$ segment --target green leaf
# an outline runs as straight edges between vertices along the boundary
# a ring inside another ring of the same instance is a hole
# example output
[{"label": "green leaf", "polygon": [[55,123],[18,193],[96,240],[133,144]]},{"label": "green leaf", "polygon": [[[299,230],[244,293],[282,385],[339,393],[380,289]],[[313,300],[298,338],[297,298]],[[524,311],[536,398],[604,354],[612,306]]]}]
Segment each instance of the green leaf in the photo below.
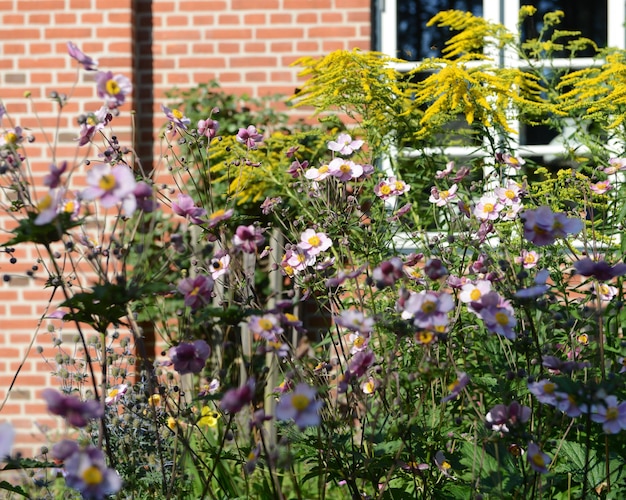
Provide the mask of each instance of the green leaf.
[{"label": "green leaf", "polygon": [[6,481],[1,481],[0,484],[0,490],[7,490],[22,496],[29,499],[29,495],[19,486],[17,486],[13,485]]}]

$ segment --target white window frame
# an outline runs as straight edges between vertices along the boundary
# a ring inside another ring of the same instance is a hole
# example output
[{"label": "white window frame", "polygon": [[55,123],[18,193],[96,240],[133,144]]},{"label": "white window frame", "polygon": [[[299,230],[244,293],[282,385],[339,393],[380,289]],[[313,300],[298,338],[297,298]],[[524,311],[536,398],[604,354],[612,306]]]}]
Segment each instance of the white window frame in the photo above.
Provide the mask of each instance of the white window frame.
[{"label": "white window frame", "polygon": [[[380,14],[380,52],[397,58],[397,4],[403,0],[382,0]],[[502,24],[512,33],[516,33],[520,6],[525,4],[523,0],[483,0],[483,17],[490,21]],[[626,49],[626,0],[607,0],[607,46]],[[553,157],[567,154],[564,141],[553,140],[550,144],[521,145],[512,137],[513,143],[510,143],[511,153],[520,156],[536,156]],[[524,68],[524,61],[520,60],[517,53],[511,49],[492,49],[491,57],[500,66]],[[601,62],[588,57],[587,58],[553,59],[546,62],[551,67],[581,69]],[[467,158],[485,155],[474,147],[443,147],[436,150],[451,159]],[[400,155],[404,157],[415,157],[436,152],[407,149],[400,151],[392,148],[387,159],[383,160],[382,168],[388,175],[393,175],[391,159]],[[406,234],[398,234],[394,241],[396,245],[406,250],[411,248],[410,239]],[[407,62],[393,65],[399,72],[407,72],[416,67],[420,62]],[[519,121],[513,121],[508,124],[511,129],[519,132]],[[540,65],[541,61],[536,61],[536,66]],[[584,149],[578,151],[584,154]],[[393,208],[390,203],[389,208]]]},{"label": "white window frame", "polygon": [[[397,57],[397,4],[403,0],[383,0],[380,15],[380,28],[381,52],[393,57]],[[517,32],[518,15],[520,6],[524,4],[524,0],[483,0],[483,17],[493,22],[500,23],[513,33]],[[626,0],[607,0],[607,45],[626,49]],[[557,144],[539,144],[526,147],[518,144],[511,144],[517,155],[524,156],[541,156],[560,155],[566,152],[564,146]],[[501,66],[514,67],[524,67],[514,50],[508,49],[500,51],[491,54],[494,61]],[[553,67],[569,67],[573,69],[579,69],[599,63],[591,58],[574,58],[572,59],[554,59],[548,62]],[[456,148],[444,148],[442,152],[452,158],[472,156],[472,148]],[[419,62],[408,62],[394,66],[401,72],[406,72],[417,66]],[[514,130],[519,131],[519,122],[513,121],[508,125]],[[416,152],[407,151],[406,154],[412,155]]]}]

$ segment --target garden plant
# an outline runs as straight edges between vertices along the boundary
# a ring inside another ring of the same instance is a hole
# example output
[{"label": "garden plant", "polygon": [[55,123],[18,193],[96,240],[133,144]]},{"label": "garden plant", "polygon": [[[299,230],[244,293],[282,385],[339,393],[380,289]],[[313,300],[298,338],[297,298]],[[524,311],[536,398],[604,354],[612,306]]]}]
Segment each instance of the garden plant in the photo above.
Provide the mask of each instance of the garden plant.
[{"label": "garden plant", "polygon": [[[399,61],[374,52],[342,51],[297,62],[307,80],[288,103],[315,112],[308,124],[294,124],[260,101],[243,110],[212,85],[174,94],[162,107],[162,156],[149,165],[141,164],[131,148],[115,135],[116,117],[126,112],[130,80],[102,69],[73,42],[67,46],[80,74],[91,71],[102,108],[78,119],[76,159],[59,158],[50,138],[50,169],[42,181],[31,176],[28,143],[46,141],[48,131],[26,131],[1,107],[0,166],[4,209],[16,222],[2,246],[8,260],[22,244],[35,246],[40,256],[34,279],[44,275],[51,302],[37,335],[50,335],[56,353],[46,358],[59,384],[40,393],[50,412],[63,423],[60,433],[50,430],[39,457],[23,458],[11,452],[13,429],[0,410],[0,452],[8,479],[0,483],[6,497],[59,498],[357,499],[452,498],[623,498],[626,491],[626,341],[623,337],[626,192],[626,52],[599,47],[576,32],[558,30],[562,12],[547,13],[539,37],[521,42],[519,35],[468,13],[446,10],[430,22],[453,33],[440,58],[423,61],[406,74],[395,69]],[[527,146],[523,155],[513,123],[551,128],[560,134],[563,152],[558,161],[545,162]],[[594,65],[578,70],[550,65],[553,58],[574,57],[583,49],[595,52]],[[500,66],[493,53],[513,54],[522,64]],[[445,153],[450,145],[463,145],[471,154],[453,158]],[[67,101],[61,89],[51,97],[62,114]],[[536,10],[523,6],[519,25]]]}]

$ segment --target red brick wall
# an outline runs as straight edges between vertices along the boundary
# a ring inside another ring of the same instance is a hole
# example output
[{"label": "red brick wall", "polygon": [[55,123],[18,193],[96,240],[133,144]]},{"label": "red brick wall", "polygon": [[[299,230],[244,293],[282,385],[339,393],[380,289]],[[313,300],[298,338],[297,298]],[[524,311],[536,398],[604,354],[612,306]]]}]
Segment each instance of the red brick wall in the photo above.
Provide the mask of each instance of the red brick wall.
[{"label": "red brick wall", "polygon": [[[75,88],[76,63],[67,56],[66,42],[72,39],[84,52],[100,60],[100,68],[124,74],[133,80],[135,87],[132,99],[122,107],[122,115],[113,122],[115,132],[123,141],[131,137],[130,110],[135,109],[139,127],[135,143],[144,163],[152,160],[151,151],[159,151],[154,135],[164,121],[159,109],[165,92],[173,87],[186,88],[215,78],[226,90],[257,96],[280,93],[290,95],[298,84],[297,69],[288,66],[302,55],[322,55],[334,49],[370,48],[370,0],[140,0],[0,0],[0,96],[14,124],[27,128],[36,139],[28,148],[30,161],[37,173],[35,183],[40,182],[53,155],[38,126],[43,125],[54,148],[56,160],[75,161],[76,115],[97,110],[101,104],[96,94],[91,74],[81,71]],[[38,257],[35,249],[17,249],[17,263],[11,264],[7,255],[0,254],[0,275],[12,274],[11,281],[0,286],[0,403],[5,397],[15,372],[23,360],[23,366],[12,391],[0,412],[0,421],[12,420],[19,433],[17,449],[29,455],[37,454],[40,446],[48,444],[34,422],[54,426],[57,421],[48,416],[39,395],[42,388],[57,385],[50,373],[55,366],[55,353],[47,327],[49,320],[38,323],[50,300],[52,311],[62,299],[58,294],[51,299],[51,289],[41,291],[45,274],[41,269],[35,273],[36,280],[24,277]],[[59,117],[58,108],[48,97],[52,91],[73,95],[70,103]],[[0,228],[5,230],[15,225],[5,213],[0,213]],[[5,117],[3,127],[11,126]]]}]

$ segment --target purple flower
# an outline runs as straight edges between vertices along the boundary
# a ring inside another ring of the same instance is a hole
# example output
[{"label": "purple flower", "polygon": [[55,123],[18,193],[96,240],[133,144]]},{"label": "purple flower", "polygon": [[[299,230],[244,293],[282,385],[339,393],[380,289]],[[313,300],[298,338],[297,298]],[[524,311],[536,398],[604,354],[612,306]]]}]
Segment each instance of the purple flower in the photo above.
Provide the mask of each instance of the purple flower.
[{"label": "purple flower", "polygon": [[98,97],[103,98],[109,109],[114,109],[120,106],[125,102],[126,96],[130,94],[132,90],[132,84],[128,78],[120,74],[114,76],[111,71],[99,71],[96,75],[96,85]]},{"label": "purple flower", "polygon": [[348,369],[346,373],[346,378],[350,378],[354,377],[359,378],[363,376],[366,372],[369,367],[374,363],[375,359],[375,355],[371,349],[365,349],[367,350],[358,351],[354,354],[349,364]]},{"label": "purple flower", "polygon": [[402,317],[405,319],[412,319],[415,327],[422,329],[437,330],[437,326],[445,326],[448,322],[448,318],[447,313],[451,311],[454,307],[454,301],[449,293],[445,292],[438,292],[423,290],[417,293],[411,291],[407,299],[398,301],[398,309],[402,311]]},{"label": "purple flower", "polygon": [[136,184],[133,194],[136,200],[138,208],[146,213],[150,213],[154,211],[158,208],[158,203],[155,198],[152,187],[148,183],[141,181]]},{"label": "purple flower", "polygon": [[233,239],[233,243],[236,248],[241,250],[245,253],[256,253],[258,247],[264,243],[265,239],[262,234],[262,230],[253,225],[245,226],[241,225],[237,228]]},{"label": "purple flower", "polygon": [[516,325],[516,320],[514,316],[514,311],[509,302],[500,297],[497,293],[492,291],[482,296],[480,301],[471,303],[472,307],[477,311],[480,317],[489,331],[505,337],[510,340],[514,340],[516,335],[513,329]]},{"label": "purple flower", "polygon": [[200,217],[204,216],[207,211],[203,208],[195,206],[193,199],[188,195],[179,193],[177,202],[172,202],[172,209],[176,214],[189,219],[193,223],[200,224],[204,222]]},{"label": "purple flower", "polygon": [[227,220],[232,217],[234,211],[231,209],[226,210],[224,209],[219,209],[212,213],[209,217],[208,223],[208,227],[210,228],[214,227],[221,222]]},{"label": "purple flower", "polygon": [[59,167],[53,164],[49,166],[50,173],[44,177],[43,184],[51,189],[56,188],[60,185],[60,179],[62,174],[66,171],[67,167],[67,162],[63,161]]},{"label": "purple flower", "polygon": [[135,210],[137,206],[137,202],[133,193],[137,185],[137,183],[132,172],[126,165],[120,164],[113,167],[107,163],[95,165],[87,174],[87,181],[88,187],[82,191],[81,198],[85,200],[99,199],[101,204],[105,208],[110,208],[120,202],[125,213],[130,216]]},{"label": "purple flower", "polygon": [[104,128],[112,120],[112,116],[108,107],[103,105],[96,113],[89,113],[86,117],[80,128],[78,140],[79,141],[78,145],[83,146],[91,142],[96,133]]},{"label": "purple flower", "polygon": [[455,381],[448,385],[449,395],[441,399],[441,402],[447,402],[457,398],[461,392],[467,385],[470,379],[468,375],[463,372],[457,373],[457,378]]},{"label": "purple flower", "polygon": [[251,125],[246,128],[240,128],[236,136],[236,140],[241,143],[245,145],[249,149],[257,149],[257,143],[263,141],[263,135],[257,132],[256,126]]},{"label": "purple flower", "polygon": [[104,402],[108,405],[112,405],[117,403],[124,395],[128,389],[128,384],[119,384],[112,387],[108,390],[107,395]]},{"label": "purple flower", "polygon": [[315,389],[303,383],[298,384],[293,392],[283,395],[280,399],[276,407],[275,413],[278,420],[293,420],[297,426],[301,429],[311,426],[316,426],[320,424],[321,420],[319,412],[323,405],[323,402],[316,400],[317,392]]},{"label": "purple flower", "polygon": [[514,294],[516,298],[526,299],[531,298],[535,298],[542,295],[548,291],[550,287],[546,282],[549,277],[549,270],[545,269],[541,269],[537,274],[534,279],[535,285],[531,287],[524,289],[520,289]]},{"label": "purple flower", "polygon": [[515,427],[520,424],[526,423],[530,419],[531,413],[531,409],[514,401],[508,406],[503,404],[499,404],[493,407],[486,415],[486,423],[487,427],[497,432],[509,432],[511,427]]},{"label": "purple flower", "polygon": [[99,418],[103,415],[103,409],[98,401],[92,400],[82,402],[75,396],[70,395],[66,396],[59,392],[53,389],[43,389],[42,396],[46,402],[50,413],[65,418],[70,425],[77,427],[85,427],[89,420]]},{"label": "purple flower", "polygon": [[15,437],[15,431],[12,424],[10,422],[6,422],[0,425],[0,461],[4,460],[5,458],[10,456],[14,441]]},{"label": "purple flower", "polygon": [[355,151],[361,148],[364,143],[364,140],[353,140],[349,134],[343,133],[338,136],[337,141],[328,141],[328,149],[346,156],[351,154]]},{"label": "purple flower", "polygon": [[429,259],[426,263],[424,267],[424,273],[432,280],[437,280],[447,275],[448,271],[447,269],[443,264],[441,260],[437,259]]},{"label": "purple flower", "polygon": [[214,282],[212,278],[203,275],[199,275],[195,277],[189,277],[181,280],[177,286],[177,290],[184,295],[184,304],[194,310],[195,310],[211,302]]},{"label": "purple flower", "polygon": [[85,70],[92,71],[97,71],[98,61],[85,54],[72,42],[68,40],[67,44],[68,54],[83,66]]},{"label": "purple flower", "polygon": [[542,452],[538,445],[534,443],[530,442],[527,449],[527,459],[531,467],[536,471],[543,474],[548,473],[547,466],[551,463],[551,458],[546,454]]},{"label": "purple flower", "polygon": [[563,238],[568,234],[576,234],[581,231],[583,227],[583,223],[580,219],[574,218],[569,218],[563,213],[555,213],[547,206],[543,206],[533,210],[527,210],[522,213],[521,217],[524,223],[524,237],[533,243],[538,246],[546,246],[554,243],[557,238]]},{"label": "purple flower", "polygon": [[34,222],[35,225],[44,225],[53,221],[59,213],[59,209],[62,203],[62,200],[66,190],[62,188],[49,189],[51,190],[40,201],[37,206],[39,212]]},{"label": "purple flower", "polygon": [[392,286],[398,280],[404,276],[402,260],[398,257],[394,257],[389,260],[381,262],[373,271],[372,276],[377,288],[382,289],[388,286]]},{"label": "purple flower", "polygon": [[108,468],[105,461],[104,453],[97,448],[90,446],[83,450],[78,451],[74,453],[66,459],[64,464],[66,485],[79,491],[85,499],[103,499],[107,496],[118,492],[122,486],[122,480],[115,470]]},{"label": "purple flower", "polygon": [[177,109],[171,109],[161,104],[161,109],[168,119],[172,125],[177,129],[183,130],[187,130],[188,126],[192,121],[187,117],[180,111]]},{"label": "purple flower", "polygon": [[199,135],[203,135],[212,140],[216,135],[219,128],[219,123],[211,118],[207,118],[206,120],[199,120],[197,124],[197,131]]},{"label": "purple flower", "polygon": [[574,263],[574,267],[579,274],[587,277],[592,276],[601,281],[607,281],[619,276],[626,274],[626,264],[622,263],[619,263],[614,266],[612,266],[603,260],[598,262],[595,262],[588,258],[584,258]]},{"label": "purple flower", "polygon": [[220,406],[222,410],[230,414],[235,414],[242,410],[244,406],[252,402],[254,395],[256,384],[254,379],[248,379],[248,381],[242,386],[238,388],[228,390],[224,395],[220,403]]},{"label": "purple flower", "polygon": [[375,322],[374,324],[374,319],[370,317],[366,317],[363,312],[353,309],[349,309],[341,312],[340,316],[335,316],[334,320],[336,324],[344,327],[356,332],[365,333],[372,333]]},{"label": "purple flower", "polygon": [[192,343],[183,342],[176,346],[169,349],[168,354],[173,364],[175,370],[182,375],[192,373],[200,373],[204,367],[210,354],[210,346],[203,340],[197,340]]},{"label": "purple flower", "polygon": [[622,430],[626,429],[626,402],[619,403],[615,396],[606,396],[602,402],[592,407],[591,418],[594,422],[602,423],[603,431],[608,434],[617,434]]},{"label": "purple flower", "polygon": [[69,439],[64,439],[53,446],[51,453],[53,459],[63,462],[72,455],[80,450],[80,448],[77,442]]}]

